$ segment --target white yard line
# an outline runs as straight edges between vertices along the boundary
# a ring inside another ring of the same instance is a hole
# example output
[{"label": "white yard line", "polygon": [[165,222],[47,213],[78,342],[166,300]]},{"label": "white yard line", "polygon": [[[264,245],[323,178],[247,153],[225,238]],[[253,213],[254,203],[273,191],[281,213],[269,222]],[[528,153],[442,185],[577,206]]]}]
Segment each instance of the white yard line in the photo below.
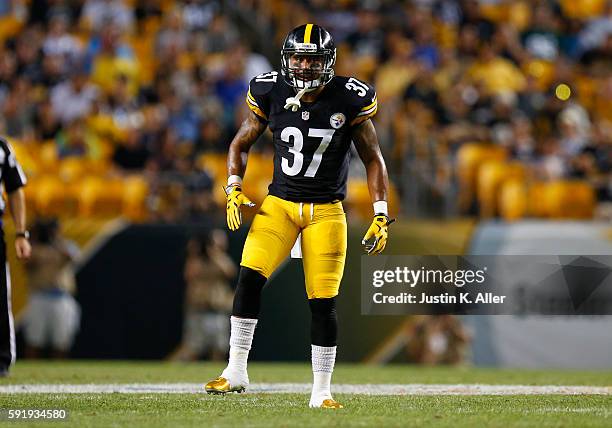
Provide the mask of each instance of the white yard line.
[{"label": "white yard line", "polygon": [[[331,386],[334,393],[345,394],[384,395],[546,395],[550,394],[559,395],[576,395],[585,394],[612,395],[612,387],[591,386],[521,385],[443,384],[336,384]],[[36,393],[81,394],[136,393],[140,394],[171,393],[204,393],[202,384],[194,383],[167,383],[153,384],[136,383],[132,384],[36,384],[0,385],[0,394],[23,394]],[[301,383],[255,383],[248,388],[247,393],[310,393],[311,384]]]}]

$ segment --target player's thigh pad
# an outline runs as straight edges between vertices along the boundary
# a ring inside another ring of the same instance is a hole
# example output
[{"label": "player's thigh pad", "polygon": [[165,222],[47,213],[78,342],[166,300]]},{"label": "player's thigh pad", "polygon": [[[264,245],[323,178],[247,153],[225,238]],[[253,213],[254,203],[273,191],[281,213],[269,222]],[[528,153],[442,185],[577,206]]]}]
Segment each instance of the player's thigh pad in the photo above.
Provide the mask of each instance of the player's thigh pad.
[{"label": "player's thigh pad", "polygon": [[243,249],[241,265],[252,269],[269,278],[276,268],[288,255],[299,233],[299,227],[291,220],[292,203],[273,196],[267,196],[252,223]]},{"label": "player's thigh pad", "polygon": [[347,229],[346,218],[341,203],[320,205],[316,207],[314,220],[302,232],[302,246],[304,270],[308,299],[319,298],[330,298],[337,295],[342,277],[345,263],[347,244]]}]

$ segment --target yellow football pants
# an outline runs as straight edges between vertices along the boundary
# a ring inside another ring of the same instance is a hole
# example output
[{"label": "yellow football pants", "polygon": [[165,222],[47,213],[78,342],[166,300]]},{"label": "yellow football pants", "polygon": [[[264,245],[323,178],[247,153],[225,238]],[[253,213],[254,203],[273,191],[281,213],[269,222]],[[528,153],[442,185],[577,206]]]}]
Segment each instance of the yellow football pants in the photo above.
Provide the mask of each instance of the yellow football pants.
[{"label": "yellow football pants", "polygon": [[347,243],[347,230],[346,219],[341,202],[329,203],[308,203],[290,202],[274,196],[268,195],[265,199],[250,228],[243,250],[241,265],[252,269],[269,278],[279,265],[289,254],[299,233],[302,232],[301,245],[307,295],[309,299],[318,298],[330,298],[337,295],[342,277],[345,262]]}]

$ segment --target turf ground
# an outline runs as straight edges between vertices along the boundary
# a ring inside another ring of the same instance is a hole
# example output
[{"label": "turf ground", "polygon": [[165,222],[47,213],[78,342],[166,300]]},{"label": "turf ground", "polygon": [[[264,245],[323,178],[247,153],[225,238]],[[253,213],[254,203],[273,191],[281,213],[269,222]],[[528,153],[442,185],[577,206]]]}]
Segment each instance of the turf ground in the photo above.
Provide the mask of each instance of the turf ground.
[{"label": "turf ground", "polygon": [[[0,409],[18,408],[65,409],[69,411],[69,421],[51,423],[63,426],[121,426],[140,427],[197,426],[288,426],[416,426],[455,427],[474,426],[612,427],[612,371],[539,371],[456,368],[425,368],[405,366],[372,367],[357,365],[338,365],[334,375],[334,384],[352,386],[359,391],[375,393],[380,384],[434,384],[456,389],[458,384],[509,385],[536,386],[592,386],[599,394],[490,395],[485,392],[477,395],[447,394],[424,395],[410,388],[394,395],[373,395],[349,393],[334,394],[346,407],[340,411],[326,411],[307,408],[308,393],[253,393],[212,396],[201,393],[187,393],[158,391],[143,393],[7,393],[22,385],[28,385],[29,391],[35,391],[42,384],[76,389],[83,384],[192,384],[217,376],[223,366],[217,364],[178,364],[139,362],[65,362],[59,363],[19,362],[9,378],[0,380]],[[306,364],[250,364],[251,382],[259,384],[303,384],[310,381],[310,367]],[[31,422],[19,422],[18,426],[31,426]],[[50,422],[39,422],[40,426],[48,426]]]}]

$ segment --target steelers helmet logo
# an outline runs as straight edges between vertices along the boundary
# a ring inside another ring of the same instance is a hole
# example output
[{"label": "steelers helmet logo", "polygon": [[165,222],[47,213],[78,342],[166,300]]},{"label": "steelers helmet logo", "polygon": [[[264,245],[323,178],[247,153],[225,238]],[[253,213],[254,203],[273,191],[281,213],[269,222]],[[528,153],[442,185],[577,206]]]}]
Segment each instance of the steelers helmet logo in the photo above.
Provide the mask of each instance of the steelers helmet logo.
[{"label": "steelers helmet logo", "polygon": [[334,129],[338,129],[342,127],[346,121],[346,116],[342,113],[334,113],[330,118],[330,124]]}]

